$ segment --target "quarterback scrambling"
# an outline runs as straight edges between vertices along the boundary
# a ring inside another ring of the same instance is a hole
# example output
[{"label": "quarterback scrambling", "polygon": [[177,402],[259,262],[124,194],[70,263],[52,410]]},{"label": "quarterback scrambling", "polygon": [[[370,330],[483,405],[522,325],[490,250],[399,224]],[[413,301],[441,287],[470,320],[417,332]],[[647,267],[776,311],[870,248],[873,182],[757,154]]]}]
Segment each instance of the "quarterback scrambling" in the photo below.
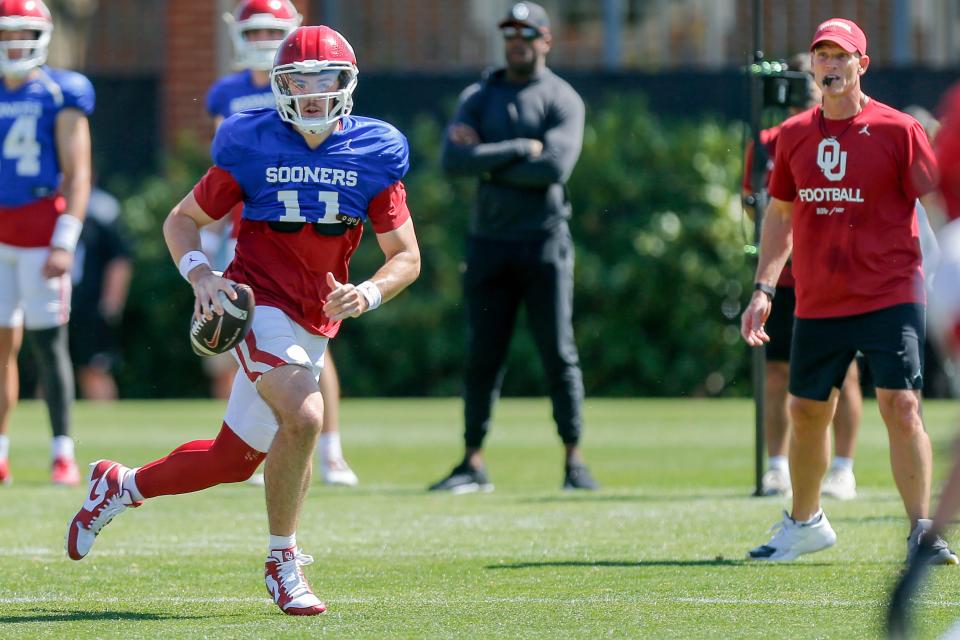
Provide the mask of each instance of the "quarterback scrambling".
[{"label": "quarterback scrambling", "polygon": [[[235,56],[234,63],[239,70],[216,81],[207,93],[206,110],[217,128],[230,115],[257,108],[274,108],[275,102],[270,75],[276,52],[284,38],[300,25],[302,18],[290,0],[242,0],[232,13],[225,15]],[[320,389],[324,399],[324,425],[317,449],[322,481],[329,484],[352,486],[358,484],[358,478],[344,458],[340,439],[339,418],[340,383],[332,356],[328,350],[320,380]],[[224,270],[233,258],[243,205],[239,204],[220,221],[200,231],[203,249],[211,259],[215,269]],[[237,366],[229,357],[217,356],[206,360],[204,364],[214,381],[215,396],[222,397],[227,394]],[[263,484],[263,474],[256,473],[247,481],[253,484]]]},{"label": "quarterback scrambling", "polygon": [[[252,329],[234,354],[241,367],[235,379],[222,427],[216,439],[187,442],[165,457],[133,470],[104,459],[92,465],[89,497],[68,526],[67,554],[78,561],[88,554],[99,532],[117,514],[150,498],[201,490],[222,483],[246,480],[264,459],[269,541],[264,580],[275,602],[288,615],[315,615],[326,610],[305,579],[301,567],[313,560],[299,549],[295,533],[311,473],[311,455],[322,427],[324,407],[318,384],[328,340],[336,335],[342,321],[376,309],[414,281],[420,272],[420,255],[402,180],[408,169],[408,146],[404,135],[383,121],[349,115],[358,74],[354,52],[343,36],[326,26],[299,27],[282,42],[271,74],[277,108],[246,111],[227,118],[218,130],[212,148],[214,165],[168,216],[163,231],[173,259],[195,290],[197,314],[223,313],[217,296],[222,291],[233,297],[231,281],[250,285],[257,301]],[[244,206],[235,259],[222,277],[213,272],[200,248],[199,229],[224,216],[241,201]],[[355,286],[349,283],[348,265],[369,220],[386,260],[371,278]]]}]

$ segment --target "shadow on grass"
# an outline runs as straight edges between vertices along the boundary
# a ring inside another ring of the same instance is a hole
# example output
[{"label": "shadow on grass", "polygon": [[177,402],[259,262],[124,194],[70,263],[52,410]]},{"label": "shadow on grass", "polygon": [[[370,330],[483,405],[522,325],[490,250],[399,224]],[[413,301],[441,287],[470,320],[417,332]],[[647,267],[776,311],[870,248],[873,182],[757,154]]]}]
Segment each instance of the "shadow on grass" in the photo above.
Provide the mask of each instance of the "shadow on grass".
[{"label": "shadow on grass", "polygon": [[690,494],[674,493],[652,494],[611,494],[587,492],[568,492],[558,495],[550,495],[520,498],[516,502],[529,503],[619,502],[646,502],[711,501],[744,498],[748,496],[740,492],[734,491],[705,494]]},{"label": "shadow on grass", "polygon": [[171,615],[129,611],[88,611],[38,610],[34,609],[21,615],[0,615],[0,624],[59,622],[101,621],[141,621],[164,620],[183,620],[202,619],[214,617],[223,617],[223,614],[205,616],[201,615]]},{"label": "shadow on grass", "polygon": [[642,567],[675,566],[681,567],[726,566],[738,566],[750,564],[745,560],[737,560],[721,558],[710,560],[648,560],[644,561],[630,560],[565,561],[519,562],[487,565],[485,568],[489,570],[542,568],[551,567],[588,567],[592,568],[607,567],[619,568],[632,567]]},{"label": "shadow on grass", "polygon": [[831,523],[845,523],[868,524],[873,524],[900,523],[906,525],[906,516],[901,514],[895,515],[852,516],[830,516]]},{"label": "shadow on grass", "polygon": [[483,568],[490,570],[519,569],[533,569],[553,567],[592,568],[690,567],[759,567],[774,566],[801,570],[807,568],[819,568],[836,565],[834,563],[822,562],[765,563],[743,559],[730,559],[720,557],[713,559],[674,560],[669,559],[657,560],[628,560],[562,561],[524,562],[494,564],[488,565]]}]

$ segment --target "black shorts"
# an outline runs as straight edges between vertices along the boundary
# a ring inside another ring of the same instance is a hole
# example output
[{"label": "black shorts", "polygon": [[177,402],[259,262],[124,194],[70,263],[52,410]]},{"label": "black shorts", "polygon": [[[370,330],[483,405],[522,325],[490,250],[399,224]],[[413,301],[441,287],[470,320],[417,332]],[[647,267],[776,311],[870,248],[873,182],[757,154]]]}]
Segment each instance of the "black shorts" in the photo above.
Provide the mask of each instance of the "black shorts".
[{"label": "black shorts", "polygon": [[119,361],[119,351],[115,329],[103,317],[97,310],[86,311],[82,309],[79,313],[74,309],[69,322],[69,347],[73,364],[77,367],[91,367],[107,371],[113,371]]},{"label": "black shorts", "polygon": [[813,319],[796,318],[794,326],[789,392],[798,397],[821,401],[829,399],[832,388],[841,387],[849,365],[858,351],[862,352],[872,374],[875,387],[883,389],[902,389],[921,390],[923,385],[923,355],[925,338],[924,321],[924,306],[917,304],[902,304],[859,315],[835,318]]},{"label": "black shorts", "polygon": [[795,291],[793,287],[777,287],[770,315],[765,323],[765,329],[771,340],[765,345],[765,356],[767,361],[775,361],[790,362],[795,306]]}]

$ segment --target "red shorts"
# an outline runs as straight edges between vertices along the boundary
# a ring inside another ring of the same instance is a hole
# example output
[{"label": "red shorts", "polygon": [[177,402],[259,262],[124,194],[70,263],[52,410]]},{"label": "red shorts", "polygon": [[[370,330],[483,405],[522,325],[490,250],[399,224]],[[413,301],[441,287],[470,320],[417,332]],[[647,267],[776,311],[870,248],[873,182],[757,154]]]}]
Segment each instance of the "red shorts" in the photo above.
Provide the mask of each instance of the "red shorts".
[{"label": "red shorts", "polygon": [[0,243],[15,247],[28,248],[45,247],[49,245],[57,218],[66,210],[66,201],[64,197],[58,194],[17,207],[0,207]]}]

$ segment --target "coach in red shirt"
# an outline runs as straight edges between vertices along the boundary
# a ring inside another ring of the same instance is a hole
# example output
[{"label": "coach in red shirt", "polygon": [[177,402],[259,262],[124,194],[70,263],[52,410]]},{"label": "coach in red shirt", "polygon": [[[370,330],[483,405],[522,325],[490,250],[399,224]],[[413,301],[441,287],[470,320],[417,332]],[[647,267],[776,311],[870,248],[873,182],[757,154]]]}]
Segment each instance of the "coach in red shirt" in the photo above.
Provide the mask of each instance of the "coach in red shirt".
[{"label": "coach in red shirt", "polygon": [[[856,24],[846,19],[831,19],[819,25],[810,46],[813,75],[823,93],[822,104],[786,120],[781,130],[769,187],[771,198],[765,217],[755,291],[742,319],[742,335],[749,345],[758,346],[771,340],[765,329],[777,280],[792,250],[797,302],[790,375],[790,414],[794,427],[789,456],[794,504],[769,542],[750,551],[749,557],[760,560],[788,560],[832,546],[837,537],[820,507],[819,485],[828,465],[830,446],[827,428],[836,409],[837,391],[857,350],[864,353],[874,377],[880,413],[888,429],[893,474],[911,523],[907,553],[916,546],[928,527],[932,450],[920,416],[924,333],[924,295],[915,201],[936,189],[937,165],[922,126],[911,117],[863,94],[859,80],[869,67],[866,36]],[[939,538],[938,562],[956,564],[958,559]]]}]

